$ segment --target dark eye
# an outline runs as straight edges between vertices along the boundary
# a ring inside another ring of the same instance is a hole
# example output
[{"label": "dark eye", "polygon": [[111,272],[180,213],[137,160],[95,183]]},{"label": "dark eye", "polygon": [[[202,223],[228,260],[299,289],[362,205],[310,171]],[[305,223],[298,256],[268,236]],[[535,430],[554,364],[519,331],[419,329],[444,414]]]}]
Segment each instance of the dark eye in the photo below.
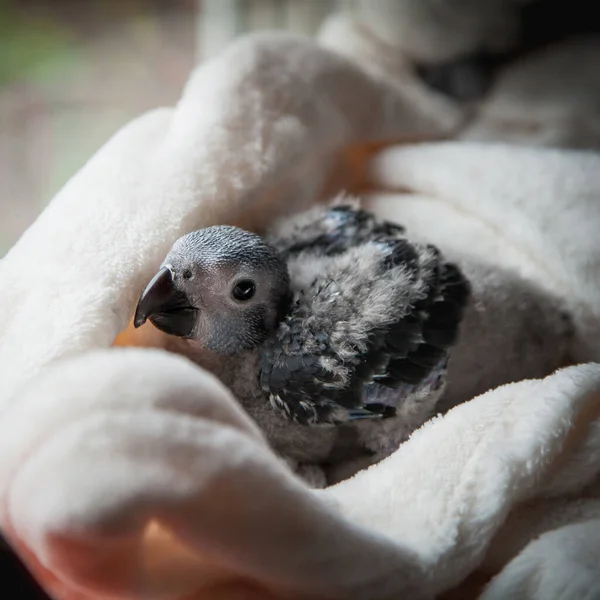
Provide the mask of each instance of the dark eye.
[{"label": "dark eye", "polygon": [[191,270],[187,269],[185,269],[182,273],[182,277],[187,280],[192,278],[192,274]]},{"label": "dark eye", "polygon": [[233,287],[232,294],[235,299],[239,301],[245,301],[249,300],[254,296],[256,289],[255,283],[251,280],[245,279],[237,282]]}]

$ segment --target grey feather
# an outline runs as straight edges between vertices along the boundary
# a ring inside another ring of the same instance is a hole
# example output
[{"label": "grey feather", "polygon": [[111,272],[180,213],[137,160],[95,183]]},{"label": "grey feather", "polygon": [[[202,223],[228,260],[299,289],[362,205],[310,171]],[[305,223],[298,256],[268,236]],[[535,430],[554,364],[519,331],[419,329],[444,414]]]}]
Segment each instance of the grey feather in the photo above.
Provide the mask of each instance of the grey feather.
[{"label": "grey feather", "polygon": [[[403,237],[377,237],[339,254],[316,257],[305,251],[288,261],[295,301],[290,311],[273,336],[266,341],[261,353],[261,386],[275,405],[302,423],[340,423],[356,419],[389,417],[394,415],[396,405],[407,398],[432,375],[439,382],[446,362],[446,351],[456,338],[462,312],[468,296],[468,285],[454,266],[445,264],[436,250],[427,246],[415,246]],[[449,282],[449,274],[456,276],[456,281]]]}]

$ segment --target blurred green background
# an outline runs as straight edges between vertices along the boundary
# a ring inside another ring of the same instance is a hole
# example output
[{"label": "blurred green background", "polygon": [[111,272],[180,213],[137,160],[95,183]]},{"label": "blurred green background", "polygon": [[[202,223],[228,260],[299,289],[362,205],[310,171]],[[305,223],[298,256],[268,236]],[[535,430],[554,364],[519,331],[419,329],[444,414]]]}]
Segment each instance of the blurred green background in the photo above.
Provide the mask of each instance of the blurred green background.
[{"label": "blurred green background", "polygon": [[124,1],[81,0],[61,1],[0,0],[0,257],[8,249],[59,189],[116,130],[134,116],[158,105],[171,104],[176,100],[194,62],[195,55],[194,2]]},{"label": "blurred green background", "polygon": [[349,1],[307,0],[0,0],[0,257],[4,254],[60,188],[116,130],[140,113],[158,106],[174,104],[178,97],[191,69],[200,61],[216,52],[236,36],[248,30],[278,28],[313,33],[328,13]]}]

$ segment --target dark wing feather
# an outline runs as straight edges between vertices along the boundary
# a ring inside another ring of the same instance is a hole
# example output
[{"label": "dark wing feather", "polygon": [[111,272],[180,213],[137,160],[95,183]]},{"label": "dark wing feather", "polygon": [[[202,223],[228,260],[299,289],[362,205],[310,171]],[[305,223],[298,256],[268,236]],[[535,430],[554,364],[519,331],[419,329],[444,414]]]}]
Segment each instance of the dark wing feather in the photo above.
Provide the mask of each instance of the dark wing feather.
[{"label": "dark wing feather", "polygon": [[348,200],[344,203],[337,202],[328,205],[315,207],[301,214],[286,218],[276,223],[265,238],[285,257],[289,258],[304,252],[308,252],[322,256],[332,256],[340,254],[351,248],[367,242],[378,237],[398,237],[404,234],[404,227],[377,218],[371,213],[359,208],[358,203]]},{"label": "dark wing feather", "polygon": [[[301,423],[341,422],[358,418],[388,416],[393,409],[378,403],[369,404],[365,394],[365,386],[376,384],[391,387],[419,383],[445,358],[448,347],[454,343],[469,291],[468,283],[456,267],[445,262],[434,247],[414,245],[404,238],[381,237],[325,260],[321,258],[312,284],[297,292],[295,303],[274,337],[265,344],[261,357],[260,385],[273,404]],[[314,261],[305,253],[290,261],[294,271],[314,269]]]},{"label": "dark wing feather", "polygon": [[[418,385],[444,358],[449,348],[456,343],[464,309],[470,293],[470,287],[461,271],[453,264],[440,261],[429,272],[427,285],[428,291],[426,297],[416,302],[413,307],[413,313],[408,319],[402,320],[386,334],[384,349],[391,356],[385,376],[374,378],[374,382],[391,387],[396,387],[404,383]],[[407,350],[407,340],[412,339],[407,333],[408,326],[412,328],[412,336],[418,338],[419,342]]]}]

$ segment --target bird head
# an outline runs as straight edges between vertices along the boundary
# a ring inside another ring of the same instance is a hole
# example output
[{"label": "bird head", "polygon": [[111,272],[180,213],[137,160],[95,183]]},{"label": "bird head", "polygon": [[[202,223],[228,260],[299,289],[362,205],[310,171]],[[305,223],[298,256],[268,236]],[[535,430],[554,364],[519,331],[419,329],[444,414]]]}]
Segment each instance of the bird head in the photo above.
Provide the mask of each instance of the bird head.
[{"label": "bird head", "polygon": [[138,328],[148,320],[163,332],[180,337],[198,340],[203,347],[218,354],[228,355],[253,348],[262,343],[277,326],[285,311],[289,297],[289,277],[286,263],[276,250],[257,235],[232,226],[213,226],[185,235],[177,240],[163,262],[159,270],[145,288],[138,303],[133,324]]}]

